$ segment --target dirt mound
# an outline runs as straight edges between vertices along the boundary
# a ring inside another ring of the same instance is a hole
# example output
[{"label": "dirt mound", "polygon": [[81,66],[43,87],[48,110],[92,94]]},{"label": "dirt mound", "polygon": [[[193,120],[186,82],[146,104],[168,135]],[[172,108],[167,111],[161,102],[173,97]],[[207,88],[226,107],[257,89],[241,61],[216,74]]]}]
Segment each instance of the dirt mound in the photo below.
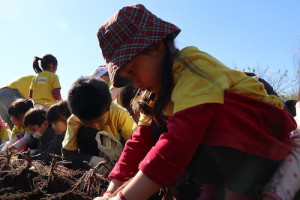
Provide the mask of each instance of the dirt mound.
[{"label": "dirt mound", "polygon": [[[53,159],[50,166],[43,165],[41,162],[32,160],[33,159],[28,152],[24,155],[0,155],[0,200],[71,200],[91,200],[96,197],[101,196],[108,186],[109,180],[100,174],[95,172],[103,165],[109,171],[110,171],[109,167],[104,162],[97,164],[99,165],[87,171],[72,170],[64,166],[66,163],[62,161],[58,161],[62,156],[52,155]],[[160,190],[149,199],[152,200],[173,200],[172,195],[164,195],[164,191]]]},{"label": "dirt mound", "polygon": [[55,163],[50,166],[46,166],[36,161],[30,161],[22,159],[13,160],[8,162],[6,157],[0,157],[0,199],[11,200],[47,200],[65,200],[63,199],[89,200],[101,195],[106,189],[108,185],[108,180],[101,175],[97,174],[93,168],[88,171],[75,171],[67,168],[62,165]]}]

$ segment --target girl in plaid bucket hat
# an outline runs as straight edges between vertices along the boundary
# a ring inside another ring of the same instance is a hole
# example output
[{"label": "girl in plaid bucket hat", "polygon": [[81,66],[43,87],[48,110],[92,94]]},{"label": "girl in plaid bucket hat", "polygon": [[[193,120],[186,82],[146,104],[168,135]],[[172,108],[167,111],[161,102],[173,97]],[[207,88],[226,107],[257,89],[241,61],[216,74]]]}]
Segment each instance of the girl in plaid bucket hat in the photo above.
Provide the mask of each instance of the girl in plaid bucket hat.
[{"label": "girl in plaid bucket hat", "polygon": [[[296,128],[295,120],[283,109],[283,104],[280,98],[266,94],[263,84],[239,71],[230,69],[213,57],[195,47],[189,47],[179,50],[175,48],[174,40],[180,31],[178,27],[157,17],[141,4],[123,7],[100,28],[97,35],[103,56],[106,61],[110,78],[114,86],[121,87],[131,82],[133,86],[140,89],[131,106],[140,114],[138,128],[127,142],[120,158],[109,176],[111,181],[104,195],[95,199],[133,199],[140,200],[149,198],[162,187],[173,185],[175,189],[174,196],[178,199],[218,199],[218,191],[224,192],[220,199],[242,199],[247,200],[259,198],[255,188],[256,184],[265,184],[281,161],[290,152],[289,141],[289,132]],[[129,181],[116,196],[111,197],[125,181]]]}]

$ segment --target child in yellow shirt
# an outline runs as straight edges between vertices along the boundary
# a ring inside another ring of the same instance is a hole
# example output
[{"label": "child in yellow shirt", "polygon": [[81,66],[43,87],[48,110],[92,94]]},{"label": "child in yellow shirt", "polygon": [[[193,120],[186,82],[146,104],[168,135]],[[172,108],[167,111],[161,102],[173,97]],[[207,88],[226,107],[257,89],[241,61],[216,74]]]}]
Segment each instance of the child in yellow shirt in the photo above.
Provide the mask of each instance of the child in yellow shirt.
[{"label": "child in yellow shirt", "polygon": [[9,151],[21,151],[25,149],[30,140],[31,132],[27,129],[25,129],[24,122],[23,122],[25,114],[30,108],[33,108],[33,103],[31,100],[27,99],[17,99],[12,103],[8,109],[8,113],[14,126],[12,130],[12,134],[10,135],[10,139],[5,145],[2,149],[4,152],[8,147]]},{"label": "child in yellow shirt", "polygon": [[[33,66],[33,68],[38,75],[33,78],[30,86],[29,97],[33,100],[35,105],[41,105],[47,108],[55,103],[60,100],[61,100],[61,96],[60,92],[61,88],[58,76],[55,74],[57,70],[57,64],[58,66],[57,60],[54,56],[50,54],[45,54],[42,58],[36,57],[34,57]],[[41,66],[40,66],[38,61],[41,61]]]},{"label": "child in yellow shirt", "polygon": [[18,98],[28,98],[29,94],[29,89],[31,82],[31,81],[34,76],[35,75],[25,75],[11,81],[7,84],[4,87],[0,88],[0,114],[3,120],[9,125],[11,129],[13,128],[13,124],[10,120],[9,116],[7,112],[8,108],[11,104],[13,102]]},{"label": "child in yellow shirt", "polygon": [[63,154],[67,159],[72,161],[73,168],[88,169],[87,165],[83,164],[84,160],[89,162],[92,166],[96,166],[100,162],[106,160],[110,161],[114,163],[118,160],[125,142],[132,134],[132,130],[135,126],[134,121],[126,110],[117,104],[113,102],[107,84],[100,79],[92,77],[88,78],[81,78],[74,83],[70,88],[67,101],[72,115],[68,120],[67,129],[63,143]]}]

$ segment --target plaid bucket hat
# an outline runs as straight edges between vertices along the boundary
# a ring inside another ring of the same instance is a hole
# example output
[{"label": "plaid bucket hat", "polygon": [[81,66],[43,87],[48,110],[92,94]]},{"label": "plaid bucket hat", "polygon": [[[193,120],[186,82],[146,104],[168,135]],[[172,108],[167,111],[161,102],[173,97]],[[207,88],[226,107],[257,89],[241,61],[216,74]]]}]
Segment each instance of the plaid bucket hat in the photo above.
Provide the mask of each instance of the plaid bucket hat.
[{"label": "plaid bucket hat", "polygon": [[112,84],[116,87],[122,87],[128,85],[130,81],[118,75],[119,70],[136,55],[149,46],[154,43],[162,40],[168,36],[175,38],[181,30],[178,27],[157,17],[148,10],[142,4],[136,4],[138,5],[126,6],[121,9],[103,25],[99,29],[97,35],[100,47],[104,58],[107,64],[108,71]]}]

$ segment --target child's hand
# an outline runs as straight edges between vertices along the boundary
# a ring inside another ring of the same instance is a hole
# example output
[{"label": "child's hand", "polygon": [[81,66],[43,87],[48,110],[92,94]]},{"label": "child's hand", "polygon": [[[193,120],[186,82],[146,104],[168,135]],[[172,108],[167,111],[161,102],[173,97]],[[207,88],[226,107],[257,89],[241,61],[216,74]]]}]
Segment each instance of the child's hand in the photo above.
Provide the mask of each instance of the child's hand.
[{"label": "child's hand", "polygon": [[15,146],[11,146],[7,149],[11,152],[17,151],[17,148]]},{"label": "child's hand", "polygon": [[124,198],[125,197],[122,198],[120,193],[121,193],[120,191],[117,195],[111,198],[108,199],[111,200],[123,200]]},{"label": "child's hand", "polygon": [[110,193],[103,193],[105,194],[101,197],[97,197],[93,200],[109,200],[109,198],[113,195]]}]

